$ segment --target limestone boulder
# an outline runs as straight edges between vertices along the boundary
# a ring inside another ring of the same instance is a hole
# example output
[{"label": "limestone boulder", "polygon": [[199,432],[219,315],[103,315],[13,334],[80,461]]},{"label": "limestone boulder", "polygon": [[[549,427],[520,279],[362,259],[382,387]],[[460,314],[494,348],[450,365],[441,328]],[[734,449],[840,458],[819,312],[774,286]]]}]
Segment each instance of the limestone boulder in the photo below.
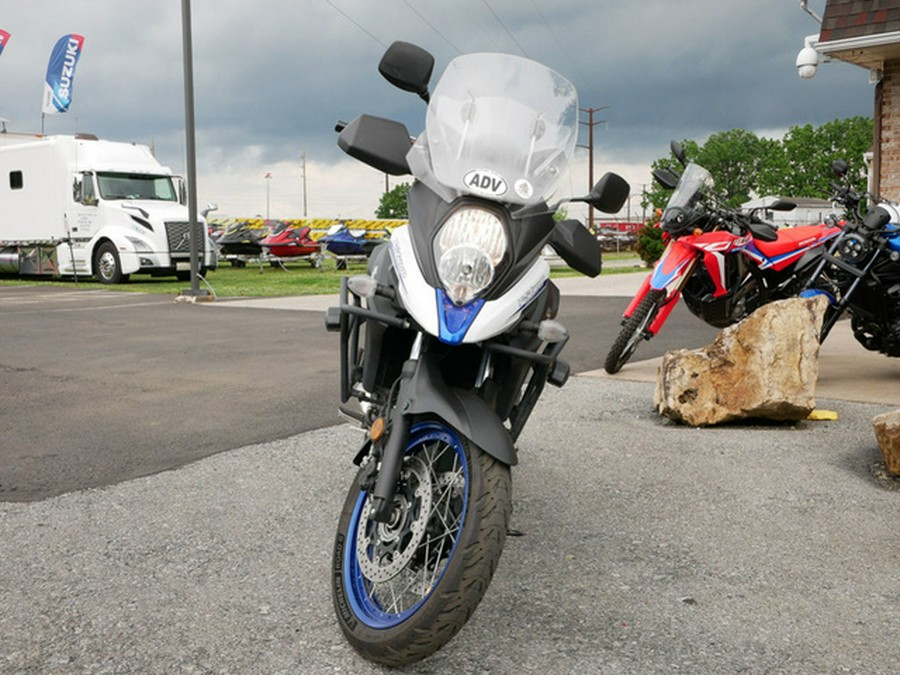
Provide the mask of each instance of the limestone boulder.
[{"label": "limestone boulder", "polygon": [[900,410],[877,415],[873,420],[873,425],[877,441],[888,472],[895,476],[900,476]]},{"label": "limestone boulder", "polygon": [[823,297],[786,299],[765,305],[739,323],[722,330],[712,344],[702,349],[671,351],[664,355],[658,374],[654,405],[661,415],[694,426],[705,426],[744,419],[801,420],[815,408],[815,387],[818,376],[819,334],[827,304]]}]

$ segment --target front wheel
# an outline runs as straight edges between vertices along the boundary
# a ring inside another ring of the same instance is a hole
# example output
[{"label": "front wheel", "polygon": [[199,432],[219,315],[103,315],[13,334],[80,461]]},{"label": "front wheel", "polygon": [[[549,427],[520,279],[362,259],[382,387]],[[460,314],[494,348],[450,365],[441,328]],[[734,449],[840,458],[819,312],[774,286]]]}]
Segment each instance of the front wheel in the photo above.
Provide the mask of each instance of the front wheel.
[{"label": "front wheel", "polygon": [[98,248],[94,258],[94,271],[99,280],[104,284],[116,284],[124,282],[128,280],[128,275],[122,273],[120,258],[117,250],[114,244],[109,241],[104,241]]},{"label": "front wheel", "polygon": [[441,422],[423,422],[412,427],[389,522],[371,520],[372,506],[369,497],[355,482],[348,495],[340,519],[333,552],[333,598],[338,621],[348,641],[366,659],[395,667],[423,659],[447,643],[462,627],[483,597],[501,555],[511,508],[511,483],[509,467],[492,458]]},{"label": "front wheel", "polygon": [[603,368],[610,374],[617,373],[631,357],[646,334],[646,330],[656,316],[667,294],[664,290],[653,289],[642,299],[630,317],[628,317],[607,356]]}]

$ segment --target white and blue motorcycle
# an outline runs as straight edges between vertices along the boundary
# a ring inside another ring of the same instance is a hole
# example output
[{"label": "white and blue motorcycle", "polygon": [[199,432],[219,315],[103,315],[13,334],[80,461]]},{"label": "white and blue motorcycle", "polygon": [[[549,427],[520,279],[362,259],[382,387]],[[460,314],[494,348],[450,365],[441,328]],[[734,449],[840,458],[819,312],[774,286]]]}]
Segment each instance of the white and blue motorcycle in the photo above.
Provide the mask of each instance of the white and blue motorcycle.
[{"label": "white and blue motorcycle", "polygon": [[368,431],[354,461],[360,468],[341,515],[333,551],[332,586],[337,619],[350,644],[368,660],[398,666],[427,657],[451,639],[467,620],[485,593],[502,552],[511,506],[510,468],[518,462],[515,444],[546,383],[563,386],[570,368],[559,356],[569,334],[555,318],[560,298],[542,251],[548,245],[574,269],[595,277],[601,270],[600,244],[577,220],[555,221],[553,216],[562,202],[582,201],[604,212],[617,213],[629,193],[628,183],[608,172],[587,196],[548,202],[575,154],[579,104],[574,86],[559,74],[531,60],[504,54],[470,54],[452,60],[431,95],[428,88],[434,61],[430,54],[409,43],[395,43],[385,53],[378,70],[396,87],[419,94],[428,104],[425,129],[413,143],[403,123],[365,115],[338,127],[340,147],[354,157],[389,175],[413,175],[416,179],[408,194],[409,225],[398,228],[370,257],[367,274],[342,279],[340,306],[326,312],[326,327],[340,333],[342,403],[357,398],[359,407],[341,409]]}]

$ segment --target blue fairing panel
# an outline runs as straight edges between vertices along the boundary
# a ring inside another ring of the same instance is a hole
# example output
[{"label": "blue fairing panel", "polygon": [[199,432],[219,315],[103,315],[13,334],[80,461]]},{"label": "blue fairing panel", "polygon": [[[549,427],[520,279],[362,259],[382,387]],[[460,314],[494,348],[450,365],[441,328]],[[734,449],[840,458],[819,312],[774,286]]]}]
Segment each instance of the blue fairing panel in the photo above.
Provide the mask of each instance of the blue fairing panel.
[{"label": "blue fairing panel", "polygon": [[449,299],[443,289],[436,289],[439,324],[439,339],[446,343],[454,345],[461,344],[465,336],[484,304],[484,299],[478,298],[463,306],[457,306]]}]

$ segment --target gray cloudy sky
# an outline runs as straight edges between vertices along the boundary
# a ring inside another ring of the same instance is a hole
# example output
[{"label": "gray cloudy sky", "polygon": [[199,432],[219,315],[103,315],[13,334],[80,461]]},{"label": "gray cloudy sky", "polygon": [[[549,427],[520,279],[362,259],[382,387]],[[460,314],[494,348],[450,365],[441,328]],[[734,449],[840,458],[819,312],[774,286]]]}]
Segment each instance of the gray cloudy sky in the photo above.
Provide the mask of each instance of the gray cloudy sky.
[{"label": "gray cloudy sky", "polygon": [[[792,0],[420,0],[192,0],[199,199],[219,202],[221,214],[286,218],[303,216],[301,157],[305,151],[308,213],[310,217],[372,217],[385,177],[344,157],[336,147],[333,123],[364,112],[403,120],[414,135],[423,128],[424,106],[415,96],[393,89],[376,72],[381,53],[394,39],[415,42],[435,53],[436,77],[455,54],[476,51],[503,51],[527,56],[554,68],[576,83],[582,108],[610,106],[599,115],[606,123],[596,127],[595,177],[608,168],[622,172],[637,192],[649,178],[649,163],[667,152],[669,138],[703,140],[712,132],[738,127],[779,137],[791,126],[871,113],[874,94],[865,70],[838,62],[821,65],[816,79],[800,81],[793,62],[806,34],[818,33],[819,25]],[[91,132],[105,138],[153,144],[161,161],[184,172],[184,120],[182,65],[181,0],[0,0],[0,28],[12,34],[0,61],[0,114],[14,131],[40,131],[42,86],[50,51],[57,38],[71,31],[85,36],[84,50],[76,72],[72,107],[68,113],[46,117],[45,133]],[[572,191],[583,192],[587,185],[586,151],[582,151],[582,175],[575,175]],[[821,14],[825,0],[811,0],[810,7]]]}]

